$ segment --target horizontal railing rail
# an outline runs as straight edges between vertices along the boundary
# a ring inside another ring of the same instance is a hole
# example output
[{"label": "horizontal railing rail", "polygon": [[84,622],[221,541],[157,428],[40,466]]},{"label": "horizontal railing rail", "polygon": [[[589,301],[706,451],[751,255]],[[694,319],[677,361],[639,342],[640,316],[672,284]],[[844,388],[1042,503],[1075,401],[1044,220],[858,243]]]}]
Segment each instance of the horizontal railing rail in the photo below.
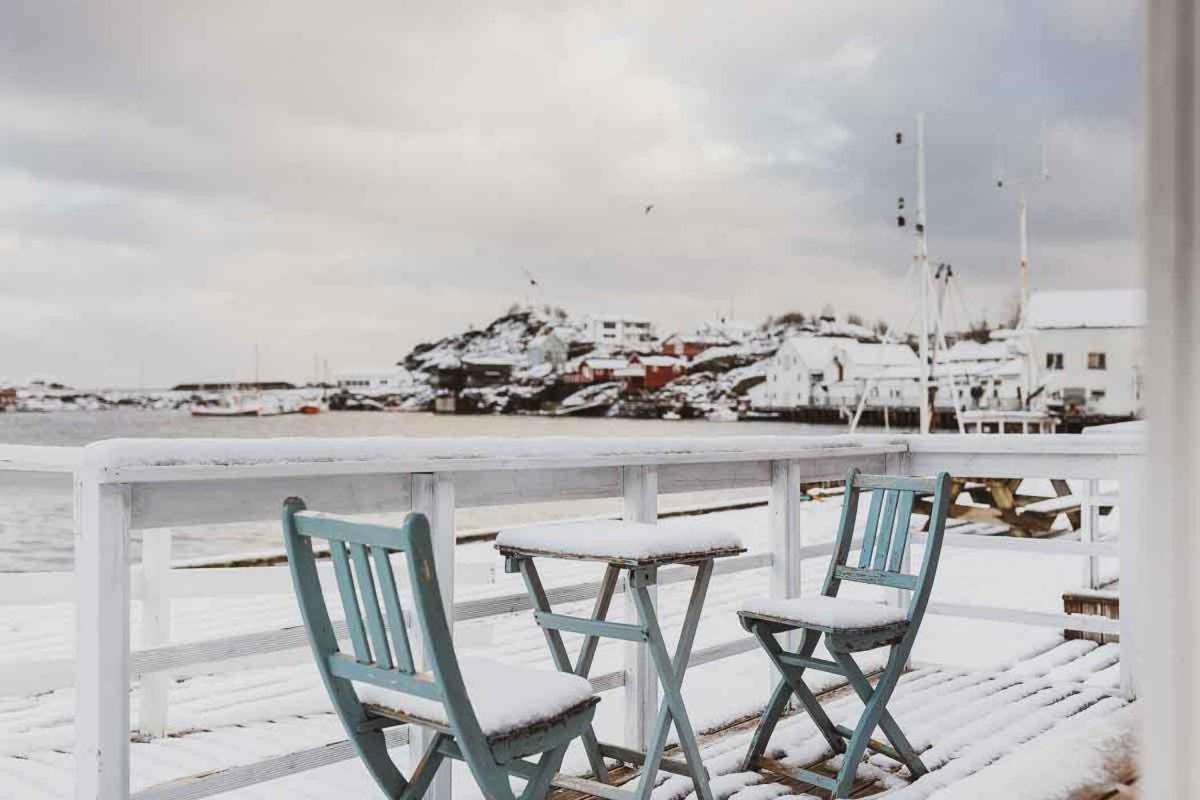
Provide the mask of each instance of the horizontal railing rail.
[{"label": "horizontal railing rail", "polygon": [[[312,507],[339,513],[424,512],[430,519],[439,563],[457,621],[478,620],[531,608],[524,592],[453,601],[453,588],[475,582],[474,567],[454,566],[455,508],[623,497],[626,519],[654,520],[660,494],[768,487],[769,550],[720,563],[717,575],[766,569],[773,596],[799,595],[802,563],[832,553],[832,543],[803,544],[800,484],[841,478],[850,467],[890,475],[928,475],[944,470],[963,477],[1064,478],[1082,481],[1084,530],[1078,538],[1020,539],[947,533],[946,546],[1005,550],[1083,559],[1085,583],[1094,587],[1099,558],[1130,558],[1140,498],[1130,488],[1142,462],[1141,441],[1129,436],[967,436],[718,437],[713,439],[603,440],[160,440],[103,442],[80,449],[0,446],[0,472],[64,472],[75,481],[78,532],[75,576],[20,577],[0,598],[0,605],[21,593],[53,603],[74,589],[78,600],[76,797],[129,798],[129,690],[131,678],[142,677],[138,726],[153,734],[165,731],[168,676],[223,663],[242,666],[287,651],[302,659],[306,633],[300,627],[238,635],[197,642],[170,642],[170,598],[234,593],[290,591],[285,567],[171,570],[169,527],[275,519],[283,496],[303,495]],[[311,757],[297,752],[286,771],[278,758],[144,790],[137,797],[161,800],[203,797],[348,757],[351,750],[341,744]],[[1127,657],[1134,645],[1128,608],[1120,620],[943,602],[930,605],[933,613],[1121,635]],[[626,668],[593,679],[598,689],[624,688],[627,738],[643,735],[657,713],[657,684],[634,645],[627,645]],[[1102,501],[1121,510],[1121,536],[1116,542],[1098,539],[1099,481],[1119,481],[1123,491]],[[749,637],[698,649],[691,663],[702,664],[755,649]],[[598,581],[550,588],[552,603],[594,598]],[[149,646],[130,651],[129,606],[135,597],[142,603],[142,638]],[[127,567],[129,531],[144,531],[141,569]],[[1133,658],[1122,659],[1122,689],[1133,696]],[[664,569],[660,585],[690,578],[690,569]],[[61,682],[71,665],[59,662],[42,680]],[[449,781],[438,780],[430,796],[448,797]],[[0,682],[13,673],[0,668]]]}]

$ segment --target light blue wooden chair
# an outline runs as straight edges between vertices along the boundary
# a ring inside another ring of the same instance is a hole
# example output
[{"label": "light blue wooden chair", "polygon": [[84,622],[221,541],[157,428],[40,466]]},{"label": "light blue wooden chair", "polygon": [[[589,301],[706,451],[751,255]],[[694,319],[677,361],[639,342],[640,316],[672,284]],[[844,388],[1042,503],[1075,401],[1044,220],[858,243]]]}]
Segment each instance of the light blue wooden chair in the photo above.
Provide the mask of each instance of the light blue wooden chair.
[{"label": "light blue wooden chair", "polygon": [[[742,626],[756,638],[782,676],[767,705],[745,757],[743,769],[782,772],[830,791],[835,798],[849,797],[859,763],[868,747],[905,764],[915,779],[928,771],[886,707],[908,660],[930,597],[939,559],[950,498],[951,477],[944,472],[932,480],[863,475],[853,468],[846,479],[845,499],[834,552],[820,595],[788,599],[767,599],[745,603],[739,613]],[[834,752],[844,754],[844,761],[835,779],[807,769],[786,768],[764,757],[772,734],[792,695],[798,699]],[[866,706],[854,731],[832,722],[802,678],[806,668],[844,676]],[[915,497],[933,493],[927,541],[919,572],[915,575],[902,572]],[[843,580],[912,591],[907,609],[836,597]],[[891,648],[886,666],[874,688],[850,654],[886,646]],[[858,564],[849,566],[860,494],[864,491],[872,492]],[[798,652],[785,652],[775,634],[800,630],[804,631]],[[822,634],[833,661],[812,656]],[[891,746],[870,738],[876,727],[881,727]]]},{"label": "light blue wooden chair", "polygon": [[[578,676],[456,656],[439,589],[427,518],[410,513],[399,529],[306,511],[302,500],[291,498],[284,502],[283,528],[293,583],[318,669],[348,737],[377,784],[390,799],[415,800],[423,795],[445,758],[465,760],[485,797],[494,800],[517,800],[508,777],[513,774],[527,781],[520,800],[535,800],[546,796],[569,743],[590,725],[598,699],[587,680]],[[418,725],[437,731],[419,764],[406,779],[387,753],[383,729],[400,724]],[[404,553],[416,612],[433,670],[426,672],[416,670],[390,555]],[[337,636],[344,631],[332,623],[323,593],[312,539],[327,540],[353,654],[340,652]]]}]

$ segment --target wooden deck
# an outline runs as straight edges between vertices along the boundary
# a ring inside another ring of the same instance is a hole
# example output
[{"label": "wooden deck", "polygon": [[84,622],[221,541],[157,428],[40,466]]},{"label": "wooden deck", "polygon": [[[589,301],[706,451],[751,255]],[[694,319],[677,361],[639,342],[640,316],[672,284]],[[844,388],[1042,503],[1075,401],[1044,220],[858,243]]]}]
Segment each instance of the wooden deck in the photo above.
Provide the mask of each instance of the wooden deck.
[{"label": "wooden deck", "polygon": [[[1118,656],[1117,646],[1077,641],[1067,642],[1007,671],[986,673],[931,667],[910,670],[902,679],[889,706],[932,772],[915,783],[901,764],[881,755],[869,755],[861,767],[852,797],[886,797],[890,800],[921,799],[997,764],[1019,748],[1052,746],[1050,737],[1067,725],[1087,725],[1127,706],[1108,684],[1110,661]],[[833,776],[839,762],[803,713],[792,713],[780,723],[768,752],[771,771],[741,772],[738,766],[758,719],[747,719],[701,736],[700,745],[712,778],[713,795],[724,800],[755,800],[790,796],[825,800],[829,793],[786,774],[791,767],[805,767]],[[1084,800],[1112,800],[1136,797],[1136,766],[1132,757],[1112,759],[1101,776],[1081,775],[1079,789],[1071,796]],[[847,686],[823,692],[819,698],[834,721],[852,726],[863,706]],[[653,797],[657,800],[685,800],[691,792],[691,780],[663,775]],[[585,800],[591,796],[560,790],[553,800]]]}]

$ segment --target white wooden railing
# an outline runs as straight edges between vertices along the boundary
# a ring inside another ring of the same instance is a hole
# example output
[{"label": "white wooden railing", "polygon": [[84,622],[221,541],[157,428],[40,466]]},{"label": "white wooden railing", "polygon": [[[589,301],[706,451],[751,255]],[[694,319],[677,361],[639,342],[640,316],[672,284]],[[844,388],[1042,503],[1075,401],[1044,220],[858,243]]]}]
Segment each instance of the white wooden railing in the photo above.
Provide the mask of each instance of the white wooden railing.
[{"label": "white wooden railing", "polygon": [[[75,794],[79,800],[129,799],[130,682],[142,678],[141,729],[152,734],[162,731],[167,709],[164,676],[238,658],[238,662],[303,649],[306,635],[298,627],[189,643],[169,643],[169,597],[205,592],[232,593],[251,579],[259,594],[269,585],[287,591],[282,569],[170,570],[169,527],[277,519],[282,498],[299,494],[313,507],[342,514],[419,510],[429,516],[453,620],[479,619],[530,607],[524,593],[455,603],[453,589],[480,577],[454,573],[455,508],[621,497],[626,519],[654,521],[661,494],[769,486],[770,551],[723,561],[718,575],[769,567],[771,594],[784,597],[799,594],[803,560],[829,556],[831,543],[804,545],[800,511],[800,483],[839,479],[851,465],[876,474],[923,475],[943,470],[966,476],[1072,479],[1085,486],[1085,532],[1077,539],[1032,540],[947,534],[946,547],[979,547],[1082,557],[1086,581],[1094,582],[1098,557],[1122,558],[1121,597],[1131,596],[1133,547],[1140,536],[1142,444],[1132,436],[941,436],[737,437],[641,440],[548,439],[500,440],[161,440],[100,442],[81,449],[0,446],[0,471],[61,471],[74,476],[77,529],[74,580],[62,575],[23,578],[30,598],[61,599],[73,589],[77,601]],[[350,746],[330,747],[322,747],[140,791],[137,800],[193,800],[348,758]],[[1135,695],[1135,608],[1126,603],[1120,620],[961,604],[932,604],[931,613],[1122,635],[1122,692]],[[640,648],[630,645],[624,669],[592,679],[598,689],[624,688],[627,741],[644,740],[657,708],[657,684]],[[1097,482],[1119,481],[1122,530],[1118,543],[1094,540]],[[754,649],[751,640],[740,639],[699,650],[691,663],[702,664]],[[158,644],[130,651],[130,602],[136,592],[143,602],[143,637]],[[61,663],[32,680],[43,688],[69,684],[71,664]],[[595,594],[596,583],[555,587],[551,601],[579,600]],[[139,571],[128,566],[129,530],[143,530],[143,562]],[[429,796],[449,798],[449,770],[445,770]],[[683,568],[664,571],[660,583],[687,579]],[[389,733],[393,745],[408,740],[402,727]],[[0,687],[14,677],[0,671]]]}]

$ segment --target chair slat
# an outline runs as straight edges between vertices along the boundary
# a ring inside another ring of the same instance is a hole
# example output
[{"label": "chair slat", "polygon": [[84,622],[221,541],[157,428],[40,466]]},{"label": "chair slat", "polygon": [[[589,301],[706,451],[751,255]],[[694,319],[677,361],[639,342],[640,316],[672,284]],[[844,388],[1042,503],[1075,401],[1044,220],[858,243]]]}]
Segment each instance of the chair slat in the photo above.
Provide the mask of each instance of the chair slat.
[{"label": "chair slat", "polygon": [[897,573],[902,567],[904,554],[909,536],[915,493],[906,491],[902,493],[897,514],[890,555],[888,559],[886,569]]},{"label": "chair slat", "polygon": [[871,566],[877,570],[882,570],[887,560],[899,495],[899,491],[887,491],[884,506],[884,510],[875,544],[875,549]]},{"label": "chair slat", "polygon": [[840,566],[835,568],[835,577],[841,580],[911,590],[918,586],[918,577],[879,570]]},{"label": "chair slat", "polygon": [[359,587],[367,630],[370,640],[375,662],[384,669],[391,669],[393,664],[382,614],[377,595],[375,581],[372,575],[369,556],[365,545],[353,542],[349,547]]},{"label": "chair slat", "polygon": [[391,634],[396,664],[401,671],[414,673],[414,662],[405,622],[400,603],[395,578],[390,559],[390,554],[384,548],[374,547],[372,551]]},{"label": "chair slat", "polygon": [[346,551],[346,545],[342,540],[330,539],[330,547],[335,575],[349,633],[357,662],[364,663],[371,663],[371,654],[367,643],[365,631]]},{"label": "chair slat", "polygon": [[859,567],[869,567],[875,539],[877,534],[879,518],[884,494],[883,490],[873,490],[868,515],[864,531],[864,535],[860,557]]}]

